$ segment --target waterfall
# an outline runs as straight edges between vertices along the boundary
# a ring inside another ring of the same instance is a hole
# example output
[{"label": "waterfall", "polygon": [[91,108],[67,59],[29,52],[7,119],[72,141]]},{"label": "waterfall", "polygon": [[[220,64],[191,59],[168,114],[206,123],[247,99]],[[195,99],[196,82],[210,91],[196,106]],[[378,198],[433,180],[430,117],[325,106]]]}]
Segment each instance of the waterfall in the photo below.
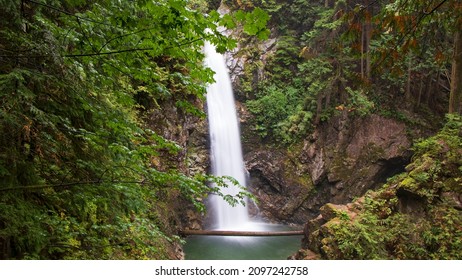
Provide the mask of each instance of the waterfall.
[{"label": "waterfall", "polygon": [[[230,176],[234,178],[244,187],[246,183],[245,170],[240,139],[240,133],[231,82],[226,64],[223,55],[217,53],[214,46],[207,42],[205,43],[206,65],[212,69],[215,73],[214,77],[215,83],[209,85],[207,89],[207,107],[211,148],[211,162],[213,175],[220,176]],[[214,227],[221,229],[239,229],[246,225],[249,221],[248,211],[247,207],[240,204],[233,207],[218,196],[213,195],[210,202],[214,212],[215,222]],[[236,195],[239,191],[239,188],[229,183],[227,188],[222,188],[222,194]]]}]

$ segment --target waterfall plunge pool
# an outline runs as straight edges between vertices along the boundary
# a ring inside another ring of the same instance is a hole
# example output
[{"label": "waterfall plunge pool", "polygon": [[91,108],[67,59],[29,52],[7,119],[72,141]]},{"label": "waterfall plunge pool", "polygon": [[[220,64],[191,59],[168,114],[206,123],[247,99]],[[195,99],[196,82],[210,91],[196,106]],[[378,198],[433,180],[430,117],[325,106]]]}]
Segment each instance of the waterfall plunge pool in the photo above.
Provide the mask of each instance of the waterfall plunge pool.
[{"label": "waterfall plunge pool", "polygon": [[[299,250],[301,245],[301,236],[224,236],[189,236],[186,240],[184,247],[185,257],[186,260],[281,260],[285,259]],[[250,230],[269,231],[277,231],[294,230],[285,225],[261,223],[249,223],[254,225]]]}]

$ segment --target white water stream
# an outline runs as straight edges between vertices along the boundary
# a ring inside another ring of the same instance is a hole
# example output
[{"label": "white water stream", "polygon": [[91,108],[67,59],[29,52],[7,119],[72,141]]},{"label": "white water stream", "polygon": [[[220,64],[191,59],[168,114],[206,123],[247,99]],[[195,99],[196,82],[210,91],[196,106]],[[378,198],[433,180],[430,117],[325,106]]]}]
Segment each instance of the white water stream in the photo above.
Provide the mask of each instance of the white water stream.
[{"label": "white water stream", "polygon": [[[216,52],[215,47],[207,42],[205,45],[206,65],[212,69],[215,73],[214,77],[215,83],[209,85],[207,89],[207,106],[211,147],[211,152],[212,174],[219,176],[230,176],[236,179],[242,186],[246,185],[245,169],[243,160],[238,121],[233,92],[231,82],[226,64],[223,55]],[[232,230],[243,229],[249,222],[248,207],[239,204],[233,207],[226,202],[219,196],[212,196],[211,202],[215,218],[215,228]],[[239,188],[229,183],[227,188],[222,188],[223,194],[235,195],[239,192]]]}]

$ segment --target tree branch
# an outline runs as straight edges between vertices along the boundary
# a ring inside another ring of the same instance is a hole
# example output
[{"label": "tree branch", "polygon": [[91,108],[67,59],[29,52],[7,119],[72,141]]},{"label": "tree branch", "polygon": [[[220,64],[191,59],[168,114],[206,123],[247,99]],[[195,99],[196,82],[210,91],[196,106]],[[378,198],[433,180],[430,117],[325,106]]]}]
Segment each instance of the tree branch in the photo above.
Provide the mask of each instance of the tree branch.
[{"label": "tree branch", "polygon": [[111,42],[118,39],[129,36],[144,32],[150,31],[154,29],[157,29],[157,27],[151,27],[153,28],[148,28],[139,30],[129,33],[117,36],[110,39],[105,42],[98,51],[100,53],[104,48],[106,46]]},{"label": "tree branch", "polygon": [[145,51],[152,50],[152,48],[137,48],[133,49],[117,50],[105,52],[86,53],[78,54],[71,54],[61,55],[64,57],[70,57],[68,58],[77,57],[86,57],[99,56],[115,54],[119,54],[123,53],[132,52]]},{"label": "tree branch", "polygon": [[[99,56],[117,54],[125,53],[129,52],[148,51],[153,49],[151,48],[135,48],[131,49],[128,49],[118,50],[103,52],[85,53],[79,54],[65,54],[60,56],[65,57],[71,58],[74,57],[86,57]],[[15,58],[41,58],[50,57],[53,55],[6,55],[0,54],[0,57]],[[202,37],[196,39],[179,44],[176,46],[169,46],[163,49],[166,50],[171,49],[176,47],[180,47],[191,44],[198,41],[202,41],[205,39]]]},{"label": "tree branch", "polygon": [[2,188],[1,187],[0,192],[8,191],[21,190],[33,190],[37,189],[54,188],[58,188],[71,187],[81,185],[99,185],[107,183],[114,184],[137,184],[141,185],[146,183],[146,181],[145,180],[139,181],[121,181],[117,180],[109,181],[96,180],[93,180],[89,181],[84,181],[54,184],[35,185],[21,186]]},{"label": "tree branch", "polygon": [[446,0],[444,0],[436,6],[429,12],[424,11],[424,14],[429,15],[436,11],[438,9],[446,2],[448,1]]},{"label": "tree branch", "polygon": [[56,7],[51,5],[32,0],[25,0],[25,1],[36,4],[37,5],[45,7],[49,9],[54,10],[61,13],[71,16],[75,17],[78,19],[91,22],[113,27],[113,25],[108,23],[99,21],[93,20],[89,18],[78,16],[74,14]]}]

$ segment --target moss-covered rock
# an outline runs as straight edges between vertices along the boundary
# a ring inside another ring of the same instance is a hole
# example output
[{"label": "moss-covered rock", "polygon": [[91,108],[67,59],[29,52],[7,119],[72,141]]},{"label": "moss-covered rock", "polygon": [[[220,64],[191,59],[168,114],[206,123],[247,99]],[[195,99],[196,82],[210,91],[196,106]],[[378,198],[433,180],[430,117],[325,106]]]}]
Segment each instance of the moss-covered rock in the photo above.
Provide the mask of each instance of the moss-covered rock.
[{"label": "moss-covered rock", "polygon": [[322,207],[320,217],[307,223],[303,249],[311,250],[325,259],[462,259],[462,203],[460,199],[462,195],[462,142],[462,119],[458,116],[449,116],[447,124],[437,135],[421,141],[414,146],[415,154],[412,161],[406,168],[407,172],[396,176],[376,191],[368,193],[356,202],[341,206],[328,204]]}]

